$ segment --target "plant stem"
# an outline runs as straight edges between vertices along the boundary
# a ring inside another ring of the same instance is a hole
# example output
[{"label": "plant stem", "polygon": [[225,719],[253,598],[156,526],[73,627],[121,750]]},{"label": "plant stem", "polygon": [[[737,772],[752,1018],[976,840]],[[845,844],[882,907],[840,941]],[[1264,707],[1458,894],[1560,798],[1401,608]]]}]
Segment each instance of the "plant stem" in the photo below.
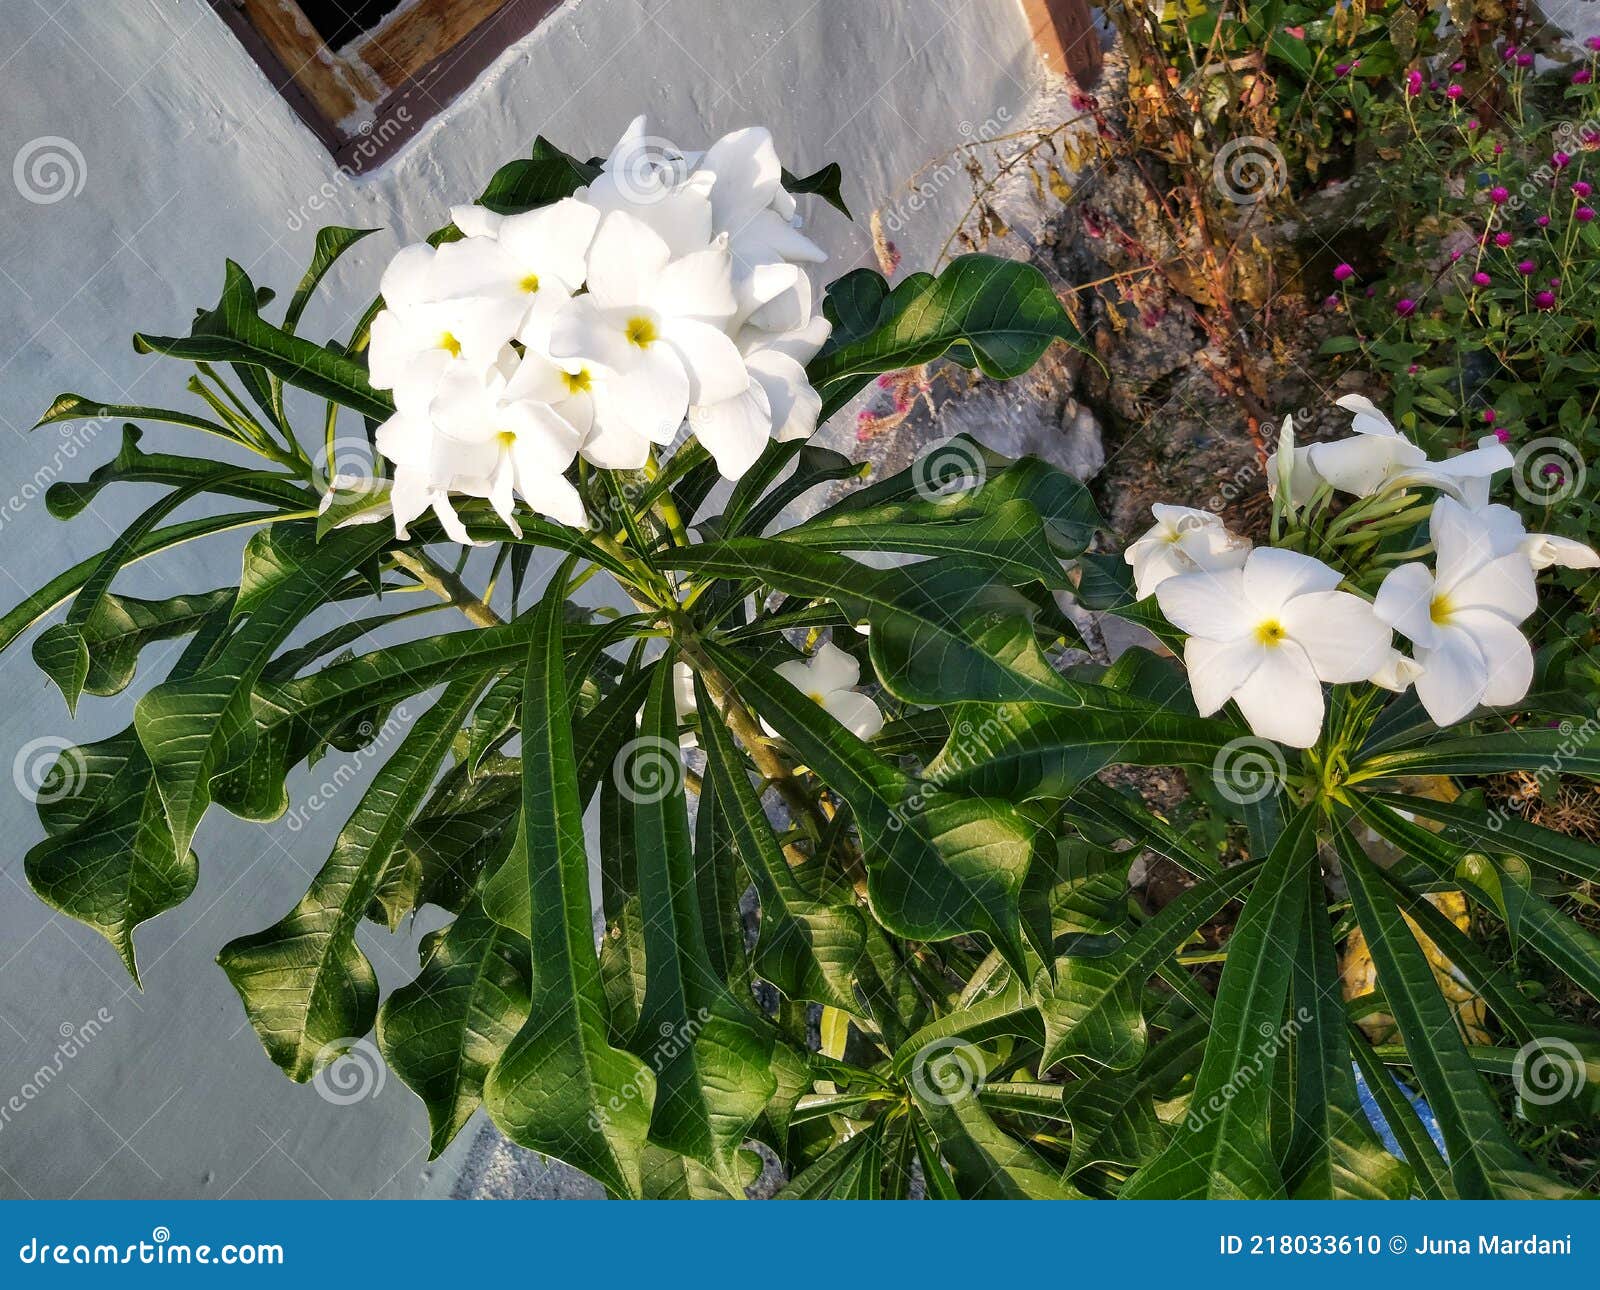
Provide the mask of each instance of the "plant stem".
[{"label": "plant stem", "polygon": [[504,625],[503,620],[453,573],[434,562],[425,552],[398,550],[391,554],[395,564],[413,574],[425,588],[457,607],[475,626],[488,627]]}]

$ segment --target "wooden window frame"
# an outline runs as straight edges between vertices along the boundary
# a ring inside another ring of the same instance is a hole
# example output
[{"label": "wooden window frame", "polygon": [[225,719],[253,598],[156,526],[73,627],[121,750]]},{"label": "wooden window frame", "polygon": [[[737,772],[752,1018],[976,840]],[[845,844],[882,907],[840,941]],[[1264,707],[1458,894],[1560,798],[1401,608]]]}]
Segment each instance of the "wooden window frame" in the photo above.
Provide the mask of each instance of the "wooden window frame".
[{"label": "wooden window frame", "polygon": [[[509,46],[533,30],[562,0],[418,0],[336,51],[328,47],[295,0],[209,0],[275,86],[347,173],[358,174],[377,166],[463,90]],[[360,117],[359,129],[347,124]]]}]

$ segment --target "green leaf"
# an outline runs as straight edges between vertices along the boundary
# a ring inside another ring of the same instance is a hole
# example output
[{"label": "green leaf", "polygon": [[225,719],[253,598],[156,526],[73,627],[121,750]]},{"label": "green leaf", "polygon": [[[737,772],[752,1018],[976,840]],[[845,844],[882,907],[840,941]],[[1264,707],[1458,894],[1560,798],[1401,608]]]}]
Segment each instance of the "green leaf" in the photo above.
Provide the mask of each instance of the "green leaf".
[{"label": "green leaf", "polygon": [[[993,514],[1018,501],[1028,502],[1043,520],[1046,535],[1057,556],[1076,557],[1086,549],[1103,524],[1088,489],[1080,480],[1035,457],[1012,459],[990,449],[965,433],[934,446],[907,469],[846,494],[799,529],[814,529],[836,524],[879,524],[931,515],[949,523]],[[786,538],[800,530],[788,530]]]},{"label": "green leaf", "polygon": [[478,204],[500,214],[514,214],[551,204],[574,193],[597,178],[601,172],[599,166],[575,159],[541,136],[535,140],[530,158],[514,160],[500,167],[478,199]]},{"label": "green leaf", "polygon": [[916,783],[886,762],[798,690],[766,668],[718,646],[712,654],[717,665],[813,770],[851,805],[861,833],[869,899],[876,919],[897,936],[936,941],[981,931],[1019,971],[1025,962],[1019,922],[1018,897],[1031,857],[1034,829],[1022,816],[1002,802],[944,794],[930,806],[917,809]]},{"label": "green leaf", "polygon": [[1338,829],[1335,840],[1354,911],[1373,958],[1379,986],[1401,1032],[1413,1069],[1444,1135],[1454,1190],[1461,1199],[1494,1199],[1564,1195],[1564,1190],[1530,1164],[1510,1139],[1493,1098],[1467,1052],[1450,1005],[1438,988],[1432,968],[1377,870],[1347,830]]},{"label": "green leaf", "polygon": [[97,613],[113,579],[161,520],[200,492],[209,490],[214,483],[246,472],[235,470],[212,471],[176,489],[145,510],[111,544],[96,563],[63,622],[47,628],[35,641],[32,650],[34,660],[59,687],[72,713],[88,678],[90,659],[86,622]]},{"label": "green leaf", "polygon": [[1509,853],[1532,863],[1545,865],[1585,882],[1600,882],[1600,848],[1575,837],[1539,827],[1501,811],[1493,814],[1423,797],[1374,794],[1374,799],[1390,807],[1442,823],[1445,834],[1461,846],[1492,854]]},{"label": "green leaf", "polygon": [[650,1123],[650,1141],[694,1159],[716,1173],[732,1195],[739,1187],[736,1152],[776,1089],[769,1067],[774,1037],[751,1007],[735,999],[709,960],[704,940],[678,748],[672,668],[659,666],[646,702],[637,747],[623,749],[623,795],[633,794],[633,819],[646,958],[645,996],[631,1046],[656,1072],[656,1096]]},{"label": "green leaf", "polygon": [[[176,851],[148,759],[131,728],[108,740],[64,750],[39,787],[38,810],[49,836],[28,851],[23,868],[30,884],[44,902],[98,931],[114,946],[136,984],[140,981],[132,933],[142,923],[178,905],[194,891],[199,867],[191,850]],[[174,678],[192,673],[216,645],[226,627],[226,611],[215,609],[172,669]]]},{"label": "green leaf", "polygon": [[1441,775],[1478,776],[1509,773],[1516,770],[1547,771],[1552,766],[1559,766],[1564,774],[1600,779],[1600,748],[1574,740],[1572,735],[1553,729],[1520,730],[1440,740],[1420,747],[1373,755],[1352,768],[1351,783],[1378,777]]},{"label": "green leaf", "polygon": [[305,308],[317,287],[335,263],[350,247],[378,230],[329,226],[317,231],[312,260],[291,298],[284,315],[283,331],[294,333]]},{"label": "green leaf", "polygon": [[82,690],[99,697],[121,693],[134,678],[140,652],[152,643],[180,638],[194,632],[214,611],[231,609],[236,592],[231,586],[199,594],[175,596],[165,600],[146,600],[107,593],[81,628],[90,662]]},{"label": "green leaf", "polygon": [[395,411],[388,396],[371,388],[365,369],[338,349],[309,342],[266,322],[259,315],[256,291],[244,269],[230,260],[227,264],[225,283],[218,305],[200,314],[187,338],[136,333],[133,344],[139,353],[155,352],[196,362],[227,362],[258,367],[289,384],[374,419],[385,420]]},{"label": "green leaf", "polygon": [[531,921],[532,995],[528,1018],[485,1081],[484,1102],[495,1123],[517,1144],[558,1158],[598,1178],[614,1195],[641,1195],[643,1160],[656,1090],[656,1077],[646,1064],[607,1043],[605,1004],[595,947],[583,822],[563,661],[563,615],[568,577],[566,566],[551,583],[533,616],[534,631],[528,648],[523,707],[523,804],[521,829],[511,859],[525,874],[528,907],[539,912]]},{"label": "green leaf", "polygon": [[841,190],[843,175],[840,165],[835,161],[806,176],[796,176],[783,169],[781,173],[782,186],[794,196],[809,194],[820,196],[847,218],[851,218],[851,214],[842,197]]},{"label": "green leaf", "polygon": [[807,368],[810,383],[823,395],[823,418],[844,404],[878,374],[917,366],[941,357],[954,348],[956,361],[975,366],[992,379],[1010,379],[1030,369],[1055,338],[1076,344],[1080,337],[1042,272],[1031,264],[979,254],[958,256],[938,276],[914,275],[885,296],[874,327],[862,335],[837,334]]},{"label": "green leaf", "polygon": [[1385,1150],[1360,1107],[1351,1064],[1345,1008],[1338,987],[1339,971],[1321,873],[1311,872],[1305,925],[1293,966],[1292,1013],[1297,1029],[1293,1035],[1295,1090],[1291,1135],[1282,1166],[1291,1195],[1298,1199],[1405,1199],[1411,1192],[1412,1170]]},{"label": "green leaf", "polygon": [[155,769],[178,855],[187,848],[211,797],[211,779],[246,760],[255,746],[257,731],[250,693],[269,659],[303,617],[324,602],[344,575],[393,539],[387,531],[346,530],[318,544],[308,524],[295,530],[299,547],[300,576],[280,584],[260,602],[215,659],[195,677],[160,685],[143,696],[135,708],[135,727]]},{"label": "green leaf", "polygon": [[1059,1172],[1033,1150],[995,1125],[974,1089],[957,1096],[918,1087],[914,1080],[911,1086],[917,1109],[932,1129],[961,1196],[968,1199],[1070,1199],[1078,1194],[1060,1179]]},{"label": "green leaf", "polygon": [[1136,1067],[1145,1055],[1148,1033],[1139,998],[1146,982],[1171,959],[1195,931],[1260,880],[1261,866],[1246,864],[1202,880],[1175,899],[1124,941],[1098,954],[1073,952],[1097,948],[1096,938],[1069,938],[1066,952],[1057,958],[1055,983],[1041,970],[1034,981],[1034,993],[1046,1027],[1041,1070],[1076,1055],[1120,1071]]},{"label": "green leaf", "polygon": [[1320,809],[1314,805],[1300,809],[1267,857],[1227,947],[1227,957],[1218,989],[1211,1033],[1185,1118],[1168,1148],[1134,1175],[1122,1193],[1123,1199],[1273,1198],[1285,1195],[1284,1180],[1273,1157],[1269,1137],[1273,1071],[1281,1049],[1286,1049],[1284,1016],[1290,988],[1291,966],[1303,927],[1307,891],[1317,855]]},{"label": "green leaf", "polygon": [[273,1061],[295,1081],[307,1081],[349,1042],[372,1029],[378,1004],[378,987],[372,965],[355,943],[355,932],[397,849],[416,803],[432,782],[480,688],[476,680],[455,682],[413,726],[400,746],[377,773],[336,840],[331,855],[296,906],[274,926],[225,944],[217,959],[242,1000],[246,1015]]},{"label": "green leaf", "polygon": [[430,1121],[430,1159],[438,1157],[482,1102],[483,1080],[527,1018],[530,999],[528,942],[491,919],[473,901],[452,924],[425,937],[420,948],[422,970],[414,981],[394,992],[383,1004],[377,1019],[377,1036],[381,1052],[395,1074],[424,1101]]},{"label": "green leaf", "polygon": [[254,449],[255,445],[246,440],[234,430],[216,422],[188,413],[142,405],[108,404],[73,393],[64,393],[57,396],[32,429],[37,429],[46,425],[76,420],[103,420],[124,419],[159,422],[197,430],[223,438],[232,443]]},{"label": "green leaf", "polygon": [[853,1014],[861,1012],[852,987],[853,970],[862,952],[864,932],[859,911],[843,901],[827,902],[804,888],[773,835],[766,813],[722,720],[700,686],[699,691],[700,726],[707,759],[707,778],[741,859],[756,884],[761,904],[761,924],[753,962],[754,970],[792,1000],[812,1000]]}]

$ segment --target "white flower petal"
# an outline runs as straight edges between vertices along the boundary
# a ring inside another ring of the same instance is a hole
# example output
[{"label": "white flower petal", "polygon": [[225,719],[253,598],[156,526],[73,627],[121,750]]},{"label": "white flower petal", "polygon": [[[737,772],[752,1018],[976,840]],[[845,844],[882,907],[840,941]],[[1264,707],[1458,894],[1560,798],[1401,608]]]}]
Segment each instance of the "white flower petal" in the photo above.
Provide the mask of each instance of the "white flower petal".
[{"label": "white flower petal", "polygon": [[1534,658],[1530,644],[1517,627],[1498,614],[1487,610],[1468,610],[1454,616],[1451,624],[1470,634],[1482,655],[1487,673],[1487,684],[1478,702],[1488,706],[1502,706],[1517,702],[1526,695],[1534,676]]},{"label": "white flower petal", "polygon": [[837,690],[850,689],[858,684],[860,677],[860,666],[856,657],[826,641],[818,646],[810,661],[809,675],[811,688],[824,694]]},{"label": "white flower petal", "polygon": [[1155,592],[1158,604],[1167,620],[1182,631],[1213,640],[1226,641],[1252,634],[1257,616],[1244,598],[1244,572],[1239,570],[1197,572],[1169,578],[1159,584]]},{"label": "white flower petal", "polygon": [[652,288],[671,260],[671,252],[666,242],[648,226],[629,213],[614,210],[600,221],[588,257],[587,285],[594,303],[602,309],[626,309],[643,305],[649,298]]},{"label": "white flower petal", "polygon": [[1249,679],[1260,665],[1268,651],[1260,642],[1249,636],[1225,642],[1190,636],[1184,645],[1185,666],[1198,712],[1202,716],[1209,716],[1223,706]]},{"label": "white flower petal", "polygon": [[1440,629],[1433,647],[1417,650],[1417,661],[1424,670],[1414,683],[1418,697],[1436,725],[1443,726],[1455,723],[1470,714],[1479,702],[1488,684],[1488,668],[1480,648],[1468,631],[1448,626]]},{"label": "white flower petal", "polygon": [[757,461],[771,439],[773,418],[770,404],[761,383],[751,381],[742,395],[713,404],[693,407],[690,414],[690,430],[712,456],[723,478],[736,481]]},{"label": "white flower petal", "polygon": [[1234,697],[1253,732],[1259,736],[1298,748],[1311,747],[1320,736],[1324,712],[1323,694],[1309,659],[1297,644],[1286,642],[1263,651],[1262,661]]},{"label": "white flower petal", "polygon": [[835,691],[826,695],[823,704],[825,710],[857,737],[863,740],[871,740],[884,726],[883,715],[874,702],[866,696],[850,691]]},{"label": "white flower petal", "polygon": [[662,340],[676,351],[689,378],[689,403],[694,404],[711,404],[743,394],[750,382],[744,359],[731,339],[718,329],[704,323],[680,317],[663,323]]},{"label": "white flower petal", "polygon": [[1432,604],[1435,592],[1435,581],[1431,572],[1422,563],[1409,563],[1398,567],[1387,575],[1375,598],[1374,610],[1378,618],[1421,647],[1434,643],[1437,630],[1432,618]]},{"label": "white flower petal", "polygon": [[1556,566],[1575,569],[1587,569],[1600,567],[1600,554],[1590,547],[1573,539],[1550,534],[1530,534],[1519,545],[1535,570]]},{"label": "white flower petal", "polygon": [[1339,573],[1321,561],[1298,552],[1272,548],[1258,548],[1251,552],[1244,566],[1243,590],[1246,600],[1256,609],[1269,614],[1278,612],[1294,597],[1336,588],[1341,580]]},{"label": "white flower petal", "polygon": [[1281,622],[1289,637],[1304,649],[1319,680],[1330,683],[1351,683],[1366,680],[1381,667],[1391,649],[1392,628],[1377,617],[1371,604],[1358,596],[1342,591],[1323,591],[1295,597],[1284,606]]}]

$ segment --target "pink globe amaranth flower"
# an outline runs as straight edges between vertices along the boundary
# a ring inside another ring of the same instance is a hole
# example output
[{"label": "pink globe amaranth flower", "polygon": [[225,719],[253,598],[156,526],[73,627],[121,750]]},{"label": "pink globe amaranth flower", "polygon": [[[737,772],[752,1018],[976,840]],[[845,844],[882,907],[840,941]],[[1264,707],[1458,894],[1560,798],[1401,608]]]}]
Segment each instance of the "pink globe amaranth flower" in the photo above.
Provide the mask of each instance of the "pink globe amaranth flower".
[{"label": "pink globe amaranth flower", "polygon": [[1502,231],[1494,235],[1494,244],[1498,247],[1503,249],[1512,245],[1513,240],[1513,235],[1508,231]]},{"label": "pink globe amaranth flower", "polygon": [[1453,83],[1448,86],[1446,93],[1447,97],[1453,100],[1459,100],[1464,93],[1463,86]]},{"label": "pink globe amaranth flower", "polygon": [[1593,51],[1600,51],[1600,35],[1594,35],[1587,38],[1584,43],[1585,47]]},{"label": "pink globe amaranth flower", "polygon": [[1370,286],[1365,288],[1365,296],[1370,299],[1375,296],[1376,292],[1375,286]]},{"label": "pink globe amaranth flower", "polygon": [[1536,218],[1535,222],[1538,227],[1543,228],[1548,227],[1551,221],[1551,217],[1547,214],[1542,214]]},{"label": "pink globe amaranth flower", "polygon": [[1350,264],[1342,262],[1333,269],[1333,276],[1336,281],[1343,283],[1355,276],[1355,270]]},{"label": "pink globe amaranth flower", "polygon": [[1450,70],[1453,72],[1460,72],[1465,70],[1466,66],[1466,62],[1463,60],[1459,60],[1451,64]]},{"label": "pink globe amaranth flower", "polygon": [[1508,442],[1510,436],[1508,430],[1498,427],[1493,430],[1494,437],[1502,444]]},{"label": "pink globe amaranth flower", "polygon": [[1586,223],[1591,221],[1595,218],[1595,213],[1594,209],[1588,206],[1579,206],[1574,213],[1574,218],[1581,222]]},{"label": "pink globe amaranth flower", "polygon": [[1541,472],[1544,476],[1553,478],[1558,485],[1565,482],[1564,472],[1559,464],[1553,462],[1549,462],[1544,465]]},{"label": "pink globe amaranth flower", "polygon": [[1492,282],[1491,274],[1483,271],[1473,273],[1472,280],[1475,285],[1481,288],[1490,286]]},{"label": "pink globe amaranth flower", "polygon": [[1571,186],[1571,190],[1574,195],[1580,198],[1586,198],[1590,196],[1593,190],[1591,185],[1587,181],[1577,180]]},{"label": "pink globe amaranth flower", "polygon": [[1478,131],[1481,127],[1481,123],[1478,118],[1469,118],[1466,124],[1469,131]]},{"label": "pink globe amaranth flower", "polygon": [[1537,266],[1534,261],[1525,259],[1517,264],[1517,271],[1525,276],[1530,276],[1537,271]]},{"label": "pink globe amaranth flower", "polygon": [[1450,263],[1456,263],[1462,258],[1463,252],[1458,248],[1451,251],[1449,257]]},{"label": "pink globe amaranth flower", "polygon": [[1491,408],[1487,408],[1483,411],[1482,418],[1485,423],[1491,425],[1496,421],[1497,417],[1496,409]]},{"label": "pink globe amaranth flower", "polygon": [[1342,77],[1347,76],[1351,69],[1351,64],[1345,63],[1340,63],[1335,65],[1334,70],[1336,77]]},{"label": "pink globe amaranth flower", "polygon": [[1340,303],[1340,298],[1335,294],[1329,294],[1324,301],[1324,308],[1328,310],[1336,310]]},{"label": "pink globe amaranth flower", "polygon": [[1498,156],[1502,154],[1504,150],[1503,144],[1497,141],[1494,144],[1492,149],[1493,155]]},{"label": "pink globe amaranth flower", "polygon": [[1571,83],[1577,85],[1584,85],[1590,83],[1593,78],[1591,70],[1587,68],[1581,68],[1572,75],[1571,79]]},{"label": "pink globe amaranth flower", "polygon": [[[1497,205],[1503,205],[1509,200],[1510,194],[1508,189],[1503,186],[1496,186],[1490,190],[1489,197],[1492,202]],[[1497,143],[1496,148],[1500,146]]]},{"label": "pink globe amaranth flower", "polygon": [[1417,302],[1410,298],[1402,298],[1395,304],[1395,312],[1402,317],[1410,317],[1416,310],[1417,306]]},{"label": "pink globe amaranth flower", "polygon": [[1551,158],[1551,163],[1554,168],[1560,170],[1567,167],[1571,159],[1569,154],[1558,150],[1554,152]]},{"label": "pink globe amaranth flower", "polygon": [[1535,298],[1535,305],[1542,311],[1549,311],[1555,308],[1557,299],[1554,292],[1546,290],[1538,292]]},{"label": "pink globe amaranth flower", "polygon": [[1534,62],[1534,55],[1526,53],[1522,53],[1517,55],[1515,62],[1519,68],[1527,68],[1532,66]]},{"label": "pink globe amaranth flower", "polygon": [[1508,61],[1513,60],[1517,52],[1517,46],[1509,42],[1505,47],[1502,56],[1503,60]]},{"label": "pink globe amaranth flower", "polygon": [[1422,73],[1416,70],[1408,72],[1405,81],[1405,91],[1408,97],[1414,97],[1422,92],[1424,81]]},{"label": "pink globe amaranth flower", "polygon": [[1408,364],[1407,373],[1409,375],[1415,375],[1420,369],[1419,365],[1415,363]]},{"label": "pink globe amaranth flower", "polygon": [[1548,279],[1547,284],[1550,288],[1555,289],[1560,287],[1562,278],[1554,276]]}]

